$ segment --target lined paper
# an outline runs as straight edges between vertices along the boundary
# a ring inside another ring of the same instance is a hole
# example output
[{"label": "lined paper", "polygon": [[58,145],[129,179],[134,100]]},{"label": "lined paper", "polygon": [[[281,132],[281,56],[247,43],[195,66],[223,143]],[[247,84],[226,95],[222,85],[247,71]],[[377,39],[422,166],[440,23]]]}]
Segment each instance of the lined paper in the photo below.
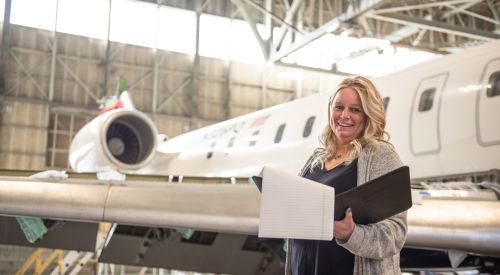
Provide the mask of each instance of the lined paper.
[{"label": "lined paper", "polygon": [[261,201],[259,231],[258,237],[275,238],[285,238],[319,240],[333,240],[333,223],[334,203],[335,195],[334,188],[294,175],[268,167],[263,167],[263,181]]}]

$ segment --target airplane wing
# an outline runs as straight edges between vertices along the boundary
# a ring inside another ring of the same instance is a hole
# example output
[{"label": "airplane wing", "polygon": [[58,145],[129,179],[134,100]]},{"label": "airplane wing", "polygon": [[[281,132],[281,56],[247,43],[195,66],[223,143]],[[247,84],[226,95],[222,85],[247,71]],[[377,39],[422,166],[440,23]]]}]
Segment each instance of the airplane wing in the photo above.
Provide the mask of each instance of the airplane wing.
[{"label": "airplane wing", "polygon": [[199,230],[256,235],[258,227],[259,205],[259,192],[249,185],[178,184],[144,183],[110,184],[86,181],[66,182],[34,181],[30,179],[22,180],[11,180],[3,178],[0,182],[0,213],[5,215],[36,216],[53,219],[57,219],[88,222],[107,222],[134,225],[175,228],[191,228]]},{"label": "airplane wing", "polygon": [[[37,216],[46,218],[85,222],[104,222],[166,228],[191,228],[196,230],[214,232],[249,235],[257,235],[258,231],[260,207],[260,194],[257,188],[251,185],[209,184],[176,184],[129,182],[122,184],[109,184],[92,181],[75,180],[67,182],[38,181],[0,178],[0,212],[4,215],[14,215]],[[480,201],[429,199],[422,199],[421,205],[414,205],[408,212],[408,221],[409,227],[406,246],[431,249],[454,249],[482,255],[500,257],[500,201]]]}]

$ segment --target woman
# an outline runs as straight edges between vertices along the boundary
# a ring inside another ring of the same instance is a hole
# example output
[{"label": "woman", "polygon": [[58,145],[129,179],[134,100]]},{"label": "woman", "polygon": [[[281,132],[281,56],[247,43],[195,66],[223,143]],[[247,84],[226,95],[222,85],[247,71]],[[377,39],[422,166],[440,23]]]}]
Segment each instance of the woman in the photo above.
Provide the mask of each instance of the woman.
[{"label": "woman", "polygon": [[[385,133],[385,115],[380,94],[372,82],[364,77],[358,76],[345,79],[329,100],[328,124],[320,137],[321,147],[316,149],[301,171],[301,176],[335,187],[336,195],[387,173],[403,165]],[[334,222],[334,241],[289,240],[286,273],[295,275],[302,274],[357,274],[361,275],[380,274],[388,275],[401,273],[399,266],[399,253],[405,241],[407,230],[406,211],[374,224],[362,225],[354,223],[349,208],[343,220]]]}]

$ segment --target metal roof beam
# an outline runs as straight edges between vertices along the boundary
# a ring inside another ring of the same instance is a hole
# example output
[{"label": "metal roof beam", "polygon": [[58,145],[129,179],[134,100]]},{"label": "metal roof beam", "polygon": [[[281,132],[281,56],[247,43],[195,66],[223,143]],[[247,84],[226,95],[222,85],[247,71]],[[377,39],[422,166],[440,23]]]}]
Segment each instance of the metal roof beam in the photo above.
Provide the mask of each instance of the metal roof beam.
[{"label": "metal roof beam", "polygon": [[279,48],[282,43],[284,38],[286,34],[290,28],[289,26],[292,24],[292,21],[302,3],[303,3],[302,0],[293,0],[293,2],[290,8],[288,9],[284,20],[286,24],[282,24],[278,34],[277,39],[276,48]]},{"label": "metal roof beam", "polygon": [[453,10],[447,12],[441,16],[441,19],[445,19],[455,14],[461,12],[459,11],[464,10],[473,6],[480,2],[484,1],[482,0],[471,0],[473,1],[468,1],[464,4],[460,6]]},{"label": "metal roof beam", "polygon": [[[246,0],[245,2],[260,11],[271,16],[275,21],[288,25],[289,28],[298,33],[303,34],[303,32],[294,26],[287,23],[281,18],[265,8],[259,5],[251,0]],[[233,2],[234,4],[234,0],[230,0]],[[241,2],[241,0],[238,0],[238,2]]]},{"label": "metal roof beam", "polygon": [[491,32],[478,30],[474,30],[467,28],[455,25],[451,25],[446,23],[435,21],[430,21],[420,18],[418,18],[401,14],[391,13],[385,14],[376,14],[366,15],[371,18],[384,21],[400,24],[416,26],[416,27],[429,30],[457,35],[474,39],[490,41],[497,39],[500,39],[500,35]]},{"label": "metal roof beam", "polygon": [[420,42],[423,37],[427,31],[428,30],[423,29],[422,31],[421,29],[417,36],[412,42],[411,45],[413,46],[417,46]]},{"label": "metal roof beam", "polygon": [[399,29],[389,34],[385,35],[383,39],[388,40],[393,42],[397,42],[403,40],[403,39],[412,35],[418,32],[419,32],[419,28],[415,26],[409,25],[411,26],[406,26]]},{"label": "metal roof beam", "polygon": [[[408,25],[408,26],[403,27],[385,36],[384,39],[389,40],[393,42],[397,42],[402,40],[416,33],[420,33],[420,29],[416,26],[412,25]],[[431,15],[426,15],[424,18],[427,20],[431,21],[432,19]],[[420,37],[419,41],[422,38]]]},{"label": "metal roof beam", "polygon": [[460,13],[461,13],[477,18],[494,24],[499,25],[500,25],[500,23],[498,20],[492,19],[488,17],[482,15],[469,11],[462,8],[458,8],[451,5],[445,5],[448,7],[452,9],[458,9]]},{"label": "metal roof beam", "polygon": [[486,0],[487,3],[491,11],[493,16],[496,21],[500,21],[500,17],[498,12],[495,6],[491,0]]},{"label": "metal roof beam", "polygon": [[443,6],[447,4],[449,5],[462,3],[467,2],[469,1],[467,0],[452,0],[448,1],[444,1],[428,3],[423,4],[411,5],[407,5],[394,7],[379,9],[373,11],[374,14],[389,13],[399,12],[404,11],[419,9],[424,9]]},{"label": "metal roof beam", "polygon": [[273,62],[277,61],[286,56],[298,50],[319,38],[326,34],[334,31],[338,29],[341,23],[351,20],[375,8],[386,0],[361,0],[354,4],[352,2],[346,12],[334,18],[320,27],[314,31],[304,35],[302,39],[294,42],[288,47],[276,53],[271,56],[271,61]]},{"label": "metal roof beam", "polygon": [[238,8],[243,18],[248,22],[255,37],[262,51],[265,60],[269,59],[269,49],[268,45],[269,41],[268,40],[264,40],[260,34],[257,29],[257,25],[256,21],[250,14],[247,9],[247,6],[240,0],[231,0],[233,4],[235,4]]}]

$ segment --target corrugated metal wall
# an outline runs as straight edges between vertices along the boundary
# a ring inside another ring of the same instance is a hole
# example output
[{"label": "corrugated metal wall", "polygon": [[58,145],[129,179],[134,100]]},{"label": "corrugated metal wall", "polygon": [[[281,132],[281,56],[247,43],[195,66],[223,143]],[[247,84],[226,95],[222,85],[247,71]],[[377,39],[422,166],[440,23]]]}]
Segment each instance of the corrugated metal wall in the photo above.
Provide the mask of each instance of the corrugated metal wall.
[{"label": "corrugated metal wall", "polygon": [[23,169],[37,169],[44,167],[47,135],[48,111],[47,106],[39,104],[25,103],[11,101],[7,102],[2,102],[2,115],[0,133],[0,167],[7,169],[19,169],[20,166]]},{"label": "corrugated metal wall", "polygon": [[[53,51],[52,46],[53,32],[12,25],[7,57],[6,92],[1,96],[0,155],[0,169],[30,169],[67,168],[67,152],[72,137],[85,123],[94,117],[98,110],[97,100],[103,96],[115,94],[117,81],[120,75],[124,76],[137,108],[150,115],[160,131],[172,137],[190,130],[317,92],[332,89],[341,77],[335,75],[286,67],[244,64],[209,58],[200,57],[198,70],[193,69],[194,57],[190,55],[110,42],[110,58],[106,61],[106,41],[60,33],[55,34],[57,43],[54,72],[54,89],[50,90]],[[289,79],[283,74],[293,74],[301,76],[298,81]]]}]

